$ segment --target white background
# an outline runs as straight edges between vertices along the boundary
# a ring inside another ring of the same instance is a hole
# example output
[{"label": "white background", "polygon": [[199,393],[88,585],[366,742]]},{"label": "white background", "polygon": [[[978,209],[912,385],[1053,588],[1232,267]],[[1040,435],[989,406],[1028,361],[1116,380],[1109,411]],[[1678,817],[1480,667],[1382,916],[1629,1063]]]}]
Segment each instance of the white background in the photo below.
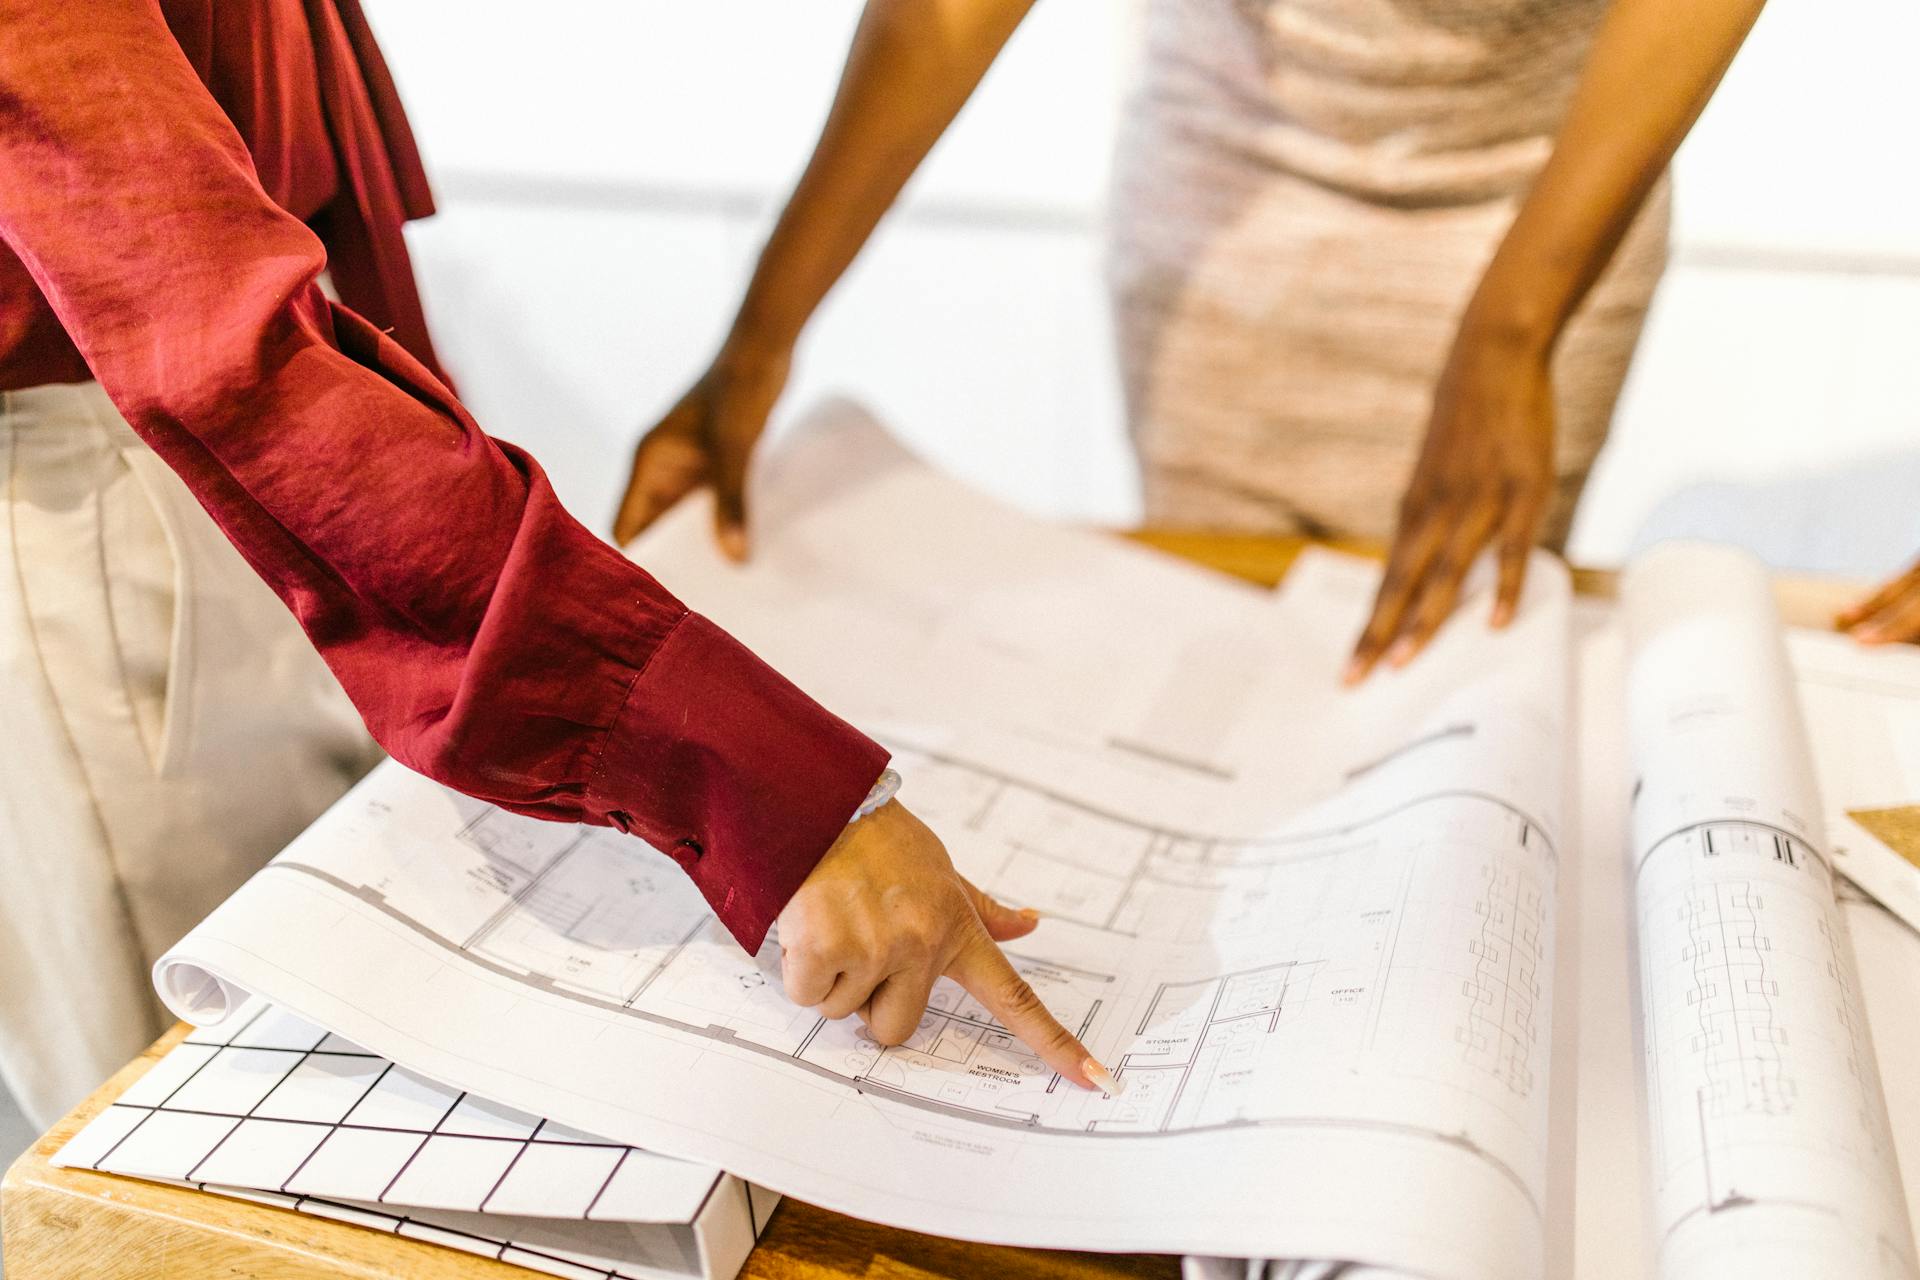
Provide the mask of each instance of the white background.
[{"label": "white background", "polygon": [[[607,524],[634,437],[702,367],[724,327],[771,215],[807,155],[839,70],[858,0],[551,1],[534,9],[504,0],[467,0],[456,28],[439,5],[368,0],[435,176],[444,212],[410,231],[443,351],[483,424],[540,455],[572,507],[595,528]],[[1652,525],[1745,539],[1782,564],[1876,572],[1920,547],[1920,297],[1920,172],[1912,161],[1920,85],[1909,69],[1920,40],[1920,11],[1908,0],[1774,0],[1677,164],[1676,252],[1572,548],[1587,561],[1617,561]],[[1101,266],[1100,216],[1117,115],[1136,50],[1139,0],[1042,0],[980,92],[811,330],[782,418],[831,389],[857,393],[931,457],[1033,510],[1116,524],[1135,516],[1134,478],[1123,440]]]},{"label": "white background", "polygon": [[[576,512],[598,529],[608,524],[633,439],[701,367],[722,330],[767,222],[809,151],[859,7],[857,0],[564,0],[465,0],[454,23],[447,7],[410,0],[365,0],[406,96],[444,211],[410,230],[437,335],[470,403],[490,430],[534,448]],[[1577,557],[1608,563],[1654,532],[1682,530],[1744,539],[1780,564],[1873,573],[1920,550],[1920,87],[1920,7],[1907,0],[1774,0],[1676,165],[1676,253],[1574,538]],[[1039,511],[1118,524],[1134,515],[1100,270],[1100,213],[1118,108],[1135,51],[1138,0],[1044,0],[813,330],[785,414],[830,388],[855,392],[952,470]],[[24,1148],[29,1131],[0,1095],[0,1154]]]}]

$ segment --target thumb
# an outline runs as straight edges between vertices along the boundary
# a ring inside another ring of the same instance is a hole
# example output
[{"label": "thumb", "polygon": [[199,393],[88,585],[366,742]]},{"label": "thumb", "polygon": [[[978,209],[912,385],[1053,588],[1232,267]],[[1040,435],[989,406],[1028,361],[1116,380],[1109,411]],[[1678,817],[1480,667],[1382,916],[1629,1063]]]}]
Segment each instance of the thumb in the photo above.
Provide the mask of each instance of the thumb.
[{"label": "thumb", "polygon": [[1038,912],[1030,908],[1016,910],[1002,903],[962,878],[962,883],[968,897],[992,941],[1003,942],[1025,936],[1036,928],[1040,917]]}]

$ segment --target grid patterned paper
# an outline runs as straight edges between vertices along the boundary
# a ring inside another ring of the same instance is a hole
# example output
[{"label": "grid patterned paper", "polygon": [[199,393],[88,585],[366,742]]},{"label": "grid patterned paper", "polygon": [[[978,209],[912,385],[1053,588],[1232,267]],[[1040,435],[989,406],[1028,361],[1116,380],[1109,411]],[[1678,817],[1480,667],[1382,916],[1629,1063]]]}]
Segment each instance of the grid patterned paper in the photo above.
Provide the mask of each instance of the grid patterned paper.
[{"label": "grid patterned paper", "polygon": [[[627,1229],[624,1224],[684,1225],[693,1222],[722,1179],[720,1172],[611,1142],[435,1084],[281,1010],[257,1001],[217,1028],[198,1030],[176,1046],[57,1153],[56,1164],[185,1184],[451,1245],[559,1275],[631,1278],[698,1269],[687,1231]],[[555,1240],[616,1244],[618,1254],[565,1247]],[[538,1248],[504,1234],[510,1225],[543,1241]],[[580,1230],[583,1222],[617,1229]],[[750,1205],[756,1229],[764,1218]]]}]

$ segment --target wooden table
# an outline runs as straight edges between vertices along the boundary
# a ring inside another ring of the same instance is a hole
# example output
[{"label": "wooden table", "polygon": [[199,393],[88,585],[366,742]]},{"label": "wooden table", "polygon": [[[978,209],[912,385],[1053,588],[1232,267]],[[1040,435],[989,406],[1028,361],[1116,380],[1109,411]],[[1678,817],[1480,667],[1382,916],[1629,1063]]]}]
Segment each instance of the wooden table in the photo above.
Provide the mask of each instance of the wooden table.
[{"label": "wooden table", "polygon": [[[247,1280],[527,1280],[529,1271],[444,1248],[313,1217],[181,1188],[49,1165],[52,1154],[188,1032],[184,1024],[167,1034],[52,1129],[10,1168],[0,1189],[0,1213],[7,1280],[148,1280],[157,1276]],[[777,1210],[742,1274],[752,1280],[832,1280],[861,1277],[937,1280],[990,1276],[1014,1280],[1045,1277],[1081,1280],[1178,1276],[1178,1260],[1169,1257],[1062,1253],[967,1244],[876,1226],[789,1199]],[[1277,584],[1305,544],[1303,540],[1150,531],[1132,535],[1144,543],[1259,584]],[[1779,587],[1783,614],[1802,625],[1823,625],[1858,587],[1822,581],[1785,581]],[[1613,575],[1581,572],[1575,578],[1583,593],[1612,595]]]},{"label": "wooden table", "polygon": [[[528,1280],[537,1273],[459,1251],[277,1208],[252,1204],[185,1188],[50,1165],[51,1155],[191,1030],[183,1024],[170,1031],[48,1132],[9,1169],[0,1190],[0,1225],[4,1226],[6,1280],[389,1280]],[[855,1277],[943,1280],[975,1277],[1169,1280],[1179,1273],[1175,1258],[1062,1253],[968,1244],[877,1226],[788,1199],[780,1204],[741,1275],[756,1280],[840,1280]]]}]

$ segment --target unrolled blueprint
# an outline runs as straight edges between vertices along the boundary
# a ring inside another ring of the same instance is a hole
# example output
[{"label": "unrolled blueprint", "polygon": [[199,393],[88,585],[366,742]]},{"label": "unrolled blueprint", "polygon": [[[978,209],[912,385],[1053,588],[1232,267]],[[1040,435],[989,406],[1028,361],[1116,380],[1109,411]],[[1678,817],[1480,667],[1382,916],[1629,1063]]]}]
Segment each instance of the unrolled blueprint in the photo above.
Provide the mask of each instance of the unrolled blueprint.
[{"label": "unrolled blueprint", "polygon": [[157,975],[177,1011],[212,1022],[252,991],[425,1075],[584,1130],[726,1168],[776,1190],[881,1221],[958,1236],[1059,1246],[1356,1259],[1438,1277],[1536,1277],[1544,1256],[1555,911],[1561,849],[1569,586],[1543,558],[1513,627],[1449,626],[1425,661],[1347,693],[1336,677],[1365,601],[1310,564],[1276,597],[1183,568],[1110,539],[1024,521],[912,462],[866,422],[845,418],[794,443],[762,480],[760,552],[745,571],[719,565],[700,510],[681,512],[635,549],[651,571],[895,751],[906,802],[943,835],[963,873],[1046,920],[1009,953],[1050,1006],[1127,1085],[1117,1098],[1062,1083],[960,991],[943,983],[915,1037],[895,1049],[787,1003],[777,980],[777,945],[743,956],[670,863],[628,837],[510,817],[389,766],[378,771],[183,942]]}]

